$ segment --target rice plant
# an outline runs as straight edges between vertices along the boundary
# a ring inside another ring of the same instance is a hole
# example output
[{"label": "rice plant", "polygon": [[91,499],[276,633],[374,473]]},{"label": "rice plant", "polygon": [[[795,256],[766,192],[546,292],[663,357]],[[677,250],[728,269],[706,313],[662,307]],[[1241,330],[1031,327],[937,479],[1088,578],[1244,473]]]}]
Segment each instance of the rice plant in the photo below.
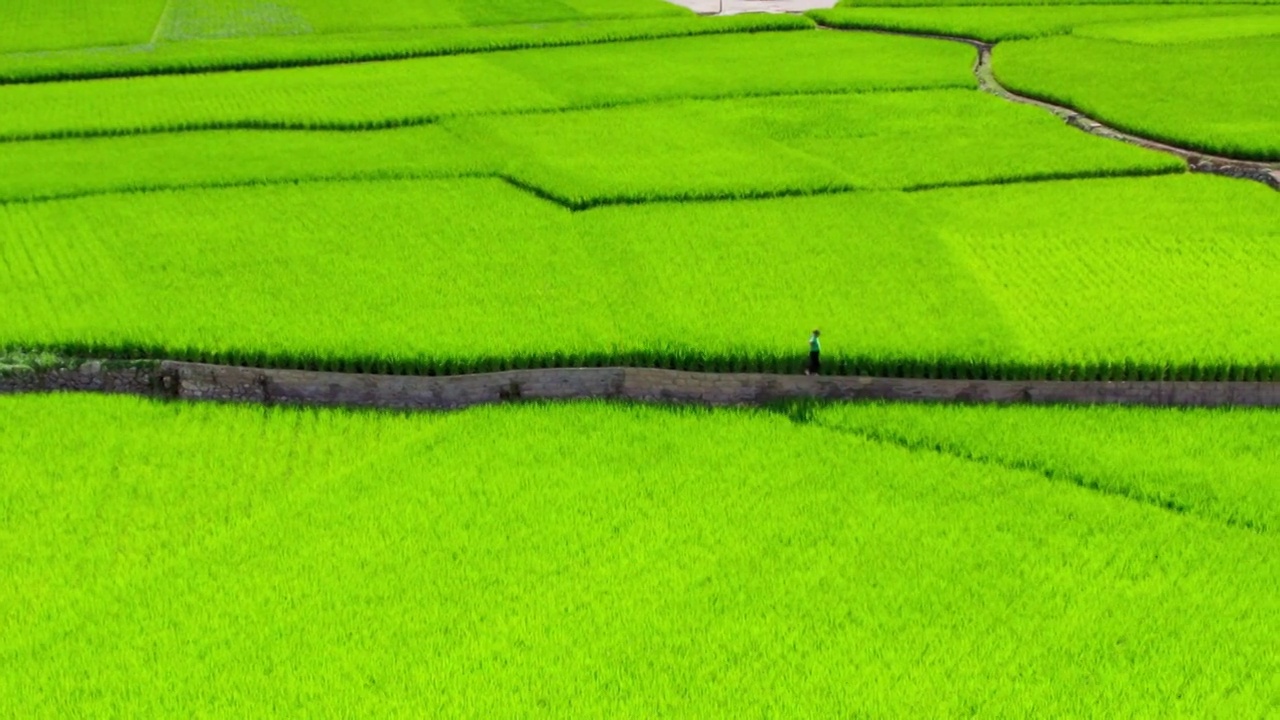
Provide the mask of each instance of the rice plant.
[{"label": "rice plant", "polygon": [[[433,125],[361,132],[215,131],[0,144],[0,164],[11,171],[0,177],[0,201],[29,201],[106,193],[345,179],[504,177],[525,189],[577,209],[616,203],[812,194],[860,189],[905,189],[1063,177],[1148,174],[1183,171],[1178,159],[1072,132],[1046,114],[968,90],[779,97],[669,103],[591,111],[462,119]],[[932,151],[917,158],[914,149],[924,146]]]},{"label": "rice plant", "polygon": [[[514,50],[740,32],[756,32],[812,29],[812,22],[793,15],[748,15],[711,19],[687,17],[667,17],[579,22],[537,23],[476,27],[373,31],[320,34],[250,36],[162,43],[141,50],[134,45],[29,53],[0,54],[0,82],[25,83],[149,75],[188,74],[208,72],[341,64]],[[409,7],[409,3],[384,4],[382,8]]]},{"label": "rice plant", "polygon": [[[1196,715],[1211,706],[1252,717],[1271,707],[1280,623],[1280,557],[1275,538],[1012,469],[879,442],[774,414],[673,410],[593,404],[488,408],[447,415],[398,415],[148,403],[120,397],[0,397],[0,467],[4,468],[0,561],[8,581],[0,585],[0,702],[15,715],[271,715],[284,706],[298,714],[579,715],[1001,715]],[[1206,425],[1169,411],[1097,415],[1093,426],[1121,431],[1194,433]],[[1232,446],[1207,443],[1180,455],[1174,446],[1127,446],[1134,458],[1173,471],[1184,461],[1213,471],[1196,453],[1205,447],[1225,464],[1214,479],[1231,482]],[[1277,432],[1274,412],[1214,427]],[[1027,425],[1010,421],[1000,437],[1025,449]],[[1082,433],[1077,444],[1105,455],[1104,439]]]},{"label": "rice plant", "polygon": [[1057,482],[1085,487],[1118,497],[1262,533],[1280,531],[1280,485],[1273,481],[1280,463],[1280,431],[1276,412],[1192,409],[1164,412],[1118,407],[1015,407],[878,404],[830,405],[813,414],[812,422],[821,426],[865,435],[905,447],[929,449],[994,465],[1033,471]]},{"label": "rice plant", "polygon": [[167,0],[113,0],[109,2],[84,3],[79,0],[5,0],[3,21],[0,25],[0,53],[12,53],[55,50],[67,48],[141,45],[149,42]]},{"label": "rice plant", "polygon": [[75,137],[202,129],[366,129],[421,124],[452,116],[600,107],[693,97],[731,97],[786,93],[840,92],[973,86],[972,49],[924,40],[811,31],[739,34],[448,56],[333,66],[0,86],[0,139]]},{"label": "rice plant", "polygon": [[1144,27],[1162,28],[1166,25],[1206,32],[1205,28],[1226,24],[1233,26],[1264,18],[1266,23],[1279,16],[1280,7],[1261,4],[1146,4],[1142,3],[1094,4],[1039,4],[1033,5],[985,3],[978,5],[939,3],[924,6],[896,7],[891,3],[857,4],[838,5],[835,9],[813,11],[808,14],[823,25],[847,29],[876,29],[960,36],[992,42],[1072,34],[1093,34],[1095,28],[1117,27],[1140,33]]},{"label": "rice plant", "polygon": [[1280,90],[1274,60],[1280,39],[1267,37],[1156,45],[1065,36],[999,44],[994,50],[993,69],[1001,82],[1019,92],[1067,104],[1099,120],[1140,135],[1212,153],[1254,160],[1280,160]]},{"label": "rice plant", "polygon": [[1091,380],[1275,378],[1280,360],[1280,249],[1273,218],[1278,196],[1265,188],[1213,177],[1181,176],[1014,184],[905,193],[862,193],[755,201],[617,206],[573,213],[496,180],[344,182],[119,195],[0,207],[1,344],[89,355],[165,357],[196,352],[206,360],[359,370],[375,357],[433,374],[461,372],[520,356],[549,365],[631,362],[686,369],[703,357],[723,364],[764,356],[767,366],[797,372],[809,328],[822,327],[831,369],[886,376],[945,374],[1025,380],[1050,373]]},{"label": "rice plant", "polygon": [[688,11],[667,3],[644,0],[560,0],[556,2],[530,2],[526,0],[433,0],[429,2],[396,2],[371,4],[346,0],[283,0],[267,3],[238,0],[115,0],[87,4],[74,0],[6,0],[4,22],[0,27],[0,53],[83,48],[98,51],[124,45],[135,55],[198,38],[216,38],[287,33],[357,33],[432,28],[480,27],[507,24],[570,22],[624,19],[643,22],[647,18],[683,18],[691,15]]}]

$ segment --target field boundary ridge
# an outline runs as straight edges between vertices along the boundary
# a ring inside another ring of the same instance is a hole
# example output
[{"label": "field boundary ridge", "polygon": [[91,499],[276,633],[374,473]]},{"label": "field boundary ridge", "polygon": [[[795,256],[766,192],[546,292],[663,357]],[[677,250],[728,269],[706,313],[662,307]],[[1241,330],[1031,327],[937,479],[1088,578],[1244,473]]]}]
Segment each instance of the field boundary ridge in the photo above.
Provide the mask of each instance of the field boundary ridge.
[{"label": "field boundary ridge", "polygon": [[712,406],[759,406],[789,400],[875,400],[972,403],[1095,404],[1216,407],[1221,406],[1280,407],[1280,382],[1236,381],[1114,381],[972,380],[798,375],[759,373],[718,373],[650,368],[614,367],[529,369],[445,376],[415,376],[256,368],[171,361],[108,362],[94,360],[66,367],[33,370],[12,370],[0,375],[0,394],[56,392],[95,392],[175,399],[327,407],[355,407],[403,410],[454,409],[502,402],[601,399],[666,404],[692,404]]},{"label": "field boundary ridge", "polygon": [[992,50],[995,44],[975,38],[960,36],[865,27],[847,28],[826,24],[819,18],[813,18],[820,29],[839,32],[867,32],[961,43],[973,46],[979,55],[973,70],[981,90],[1011,102],[1034,106],[1050,112],[1072,127],[1093,135],[1176,156],[1185,161],[1190,171],[1258,181],[1280,192],[1280,164],[1226,157],[1170,144],[1123,131],[1092,118],[1073,108],[1009,90],[996,79],[992,63]]}]

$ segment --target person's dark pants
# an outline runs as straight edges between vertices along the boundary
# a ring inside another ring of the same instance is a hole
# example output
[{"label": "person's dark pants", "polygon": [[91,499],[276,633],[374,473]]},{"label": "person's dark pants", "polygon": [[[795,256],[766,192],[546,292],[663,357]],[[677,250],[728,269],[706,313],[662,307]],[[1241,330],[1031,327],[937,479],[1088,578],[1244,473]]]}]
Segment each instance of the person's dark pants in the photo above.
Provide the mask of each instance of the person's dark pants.
[{"label": "person's dark pants", "polygon": [[820,368],[820,352],[812,351],[809,355],[809,372],[812,374],[819,374]]}]

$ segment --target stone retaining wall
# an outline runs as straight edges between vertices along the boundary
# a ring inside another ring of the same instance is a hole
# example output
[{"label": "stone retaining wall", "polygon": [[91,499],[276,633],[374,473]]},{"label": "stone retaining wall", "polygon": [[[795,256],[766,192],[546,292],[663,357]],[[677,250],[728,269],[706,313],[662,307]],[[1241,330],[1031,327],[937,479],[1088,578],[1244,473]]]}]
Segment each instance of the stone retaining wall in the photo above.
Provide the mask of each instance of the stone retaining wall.
[{"label": "stone retaining wall", "polygon": [[954,402],[1120,404],[1163,406],[1280,406],[1280,382],[1118,382],[1004,381],[944,380],[754,374],[720,374],[637,368],[539,369],[444,377],[394,376],[245,368],[165,361],[141,367],[110,367],[93,361],[78,368],[0,377],[0,393],[67,391],[122,393],[182,399],[324,406],[373,407],[396,409],[448,409],[521,400],[613,399],[665,403],[688,403],[714,406],[753,405],[786,399],[881,400]]},{"label": "stone retaining wall", "polygon": [[164,380],[159,373],[160,363],[141,363],[130,366],[106,365],[98,361],[82,363],[78,368],[41,371],[10,371],[0,375],[0,393],[53,392],[93,392],[150,395],[166,394],[165,389],[157,384]]}]

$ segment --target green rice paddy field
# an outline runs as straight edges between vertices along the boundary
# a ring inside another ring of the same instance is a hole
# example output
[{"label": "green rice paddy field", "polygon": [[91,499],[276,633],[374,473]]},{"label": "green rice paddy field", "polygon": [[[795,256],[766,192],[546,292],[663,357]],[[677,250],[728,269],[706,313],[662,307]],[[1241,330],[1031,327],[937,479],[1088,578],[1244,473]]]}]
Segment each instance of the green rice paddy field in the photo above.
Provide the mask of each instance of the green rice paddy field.
[{"label": "green rice paddy field", "polygon": [[[1036,108],[1012,104],[978,89],[971,45],[872,30],[953,34],[994,42],[994,75],[1013,90],[1065,103],[1132,132],[1241,159],[1280,160],[1280,14],[1272,3],[850,3],[805,15],[701,17],[660,0],[108,0],[9,0],[0,12],[0,380],[25,353],[413,374],[453,374],[519,367],[623,364],[714,371],[799,372],[810,328],[822,327],[827,372],[911,377],[1280,381],[1280,194],[1256,182],[1190,174],[1178,158],[1085,134]],[[86,394],[0,396],[0,709],[5,717],[602,717],[1268,717],[1280,713],[1280,416],[1275,410],[804,404],[717,411],[590,402],[510,405],[428,415],[185,404]]]},{"label": "green rice paddy field", "polygon": [[813,12],[815,18],[834,27],[876,29],[956,35],[996,42],[993,63],[995,77],[1012,90],[1075,108],[1099,120],[1141,136],[1207,152],[1260,161],[1280,162],[1280,6],[1268,2],[1245,4],[1024,3],[908,2],[903,5],[936,5],[940,7],[893,7],[893,0],[873,0],[869,3],[844,1],[834,10]]},{"label": "green rice paddy field", "polygon": [[1259,411],[908,408],[878,405],[811,409],[804,422],[762,411],[682,411],[594,404],[487,408],[430,417],[166,405],[122,397],[0,397],[1,460],[9,471],[0,495],[0,551],[7,577],[0,589],[0,700],[13,715],[217,715],[680,716],[1266,715],[1280,693],[1280,551],[1274,531],[1280,415]]}]

